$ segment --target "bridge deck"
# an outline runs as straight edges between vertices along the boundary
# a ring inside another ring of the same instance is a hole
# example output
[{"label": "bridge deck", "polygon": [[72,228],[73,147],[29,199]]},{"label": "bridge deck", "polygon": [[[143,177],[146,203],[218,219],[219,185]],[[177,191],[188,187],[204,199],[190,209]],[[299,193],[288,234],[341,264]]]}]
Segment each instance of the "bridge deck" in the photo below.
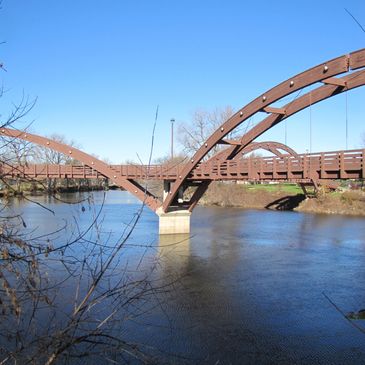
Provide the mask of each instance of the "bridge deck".
[{"label": "bridge deck", "polygon": [[[313,179],[358,179],[365,178],[365,168],[363,158],[365,149],[357,150],[327,152],[299,155],[295,157],[287,155],[282,157],[251,157],[228,161],[219,164],[215,161],[201,163],[191,173],[188,180],[239,180],[262,181],[268,180],[301,181]],[[0,172],[3,177],[26,177],[39,179],[50,178],[97,179],[105,177],[91,167],[84,165],[52,165],[40,164],[11,166],[2,164],[0,168]],[[174,180],[178,179],[183,168],[184,164],[175,166],[167,165],[111,165],[116,177],[128,179]]]}]

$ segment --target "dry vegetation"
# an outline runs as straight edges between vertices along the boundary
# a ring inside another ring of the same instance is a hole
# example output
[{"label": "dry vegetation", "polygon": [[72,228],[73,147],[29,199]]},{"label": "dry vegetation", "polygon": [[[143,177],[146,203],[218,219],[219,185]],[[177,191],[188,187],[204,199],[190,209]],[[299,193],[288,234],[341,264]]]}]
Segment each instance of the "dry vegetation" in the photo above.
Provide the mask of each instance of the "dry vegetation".
[{"label": "dry vegetation", "polygon": [[360,215],[365,215],[365,192],[358,190],[350,190],[342,192],[328,192],[320,191],[316,197],[305,198],[300,188],[292,185],[245,185],[230,183],[212,183],[200,202],[201,205],[209,206],[213,205],[225,207],[238,207],[256,209],[263,209],[294,210],[303,212],[333,214]]},{"label": "dry vegetation", "polygon": [[316,213],[335,214],[352,215],[356,215],[365,216],[365,192],[358,190],[348,190],[350,191],[329,193],[320,192],[316,198],[306,199],[296,210],[303,212]]},{"label": "dry vegetation", "polygon": [[225,207],[236,207],[260,209],[264,209],[275,201],[280,200],[289,196],[294,196],[298,194],[282,185],[273,187],[269,186],[265,187],[265,186],[246,185],[231,183],[212,183],[200,202],[201,205],[213,205]]}]

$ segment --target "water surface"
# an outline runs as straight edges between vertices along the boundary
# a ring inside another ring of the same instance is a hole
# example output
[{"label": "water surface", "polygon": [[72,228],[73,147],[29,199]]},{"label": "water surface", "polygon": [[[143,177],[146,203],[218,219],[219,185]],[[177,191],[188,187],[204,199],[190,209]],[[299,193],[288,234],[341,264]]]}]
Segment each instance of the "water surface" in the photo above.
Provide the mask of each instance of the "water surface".
[{"label": "water surface", "polygon": [[[153,277],[168,288],[150,300],[159,304],[121,328],[126,338],[141,344],[163,362],[175,364],[354,364],[365,363],[365,335],[353,327],[325,297],[323,292],[345,313],[365,308],[365,219],[353,217],[317,215],[289,212],[262,211],[211,207],[197,207],[193,214],[190,236],[158,236],[158,217],[146,208],[124,250],[120,265],[136,263],[142,272],[153,266]],[[12,209],[21,212],[29,230],[37,228],[37,234],[54,231],[66,225],[69,233],[84,229],[90,225],[102,206],[100,221],[102,238],[111,243],[116,242],[141,206],[127,192],[109,191],[103,205],[103,192],[93,193],[89,202],[71,205],[43,196],[34,199],[53,210],[54,214],[32,203],[16,200],[12,201]],[[64,194],[61,199],[73,202],[88,195]],[[66,237],[58,235],[54,240],[62,241]],[[356,322],[365,329],[365,320]]]}]

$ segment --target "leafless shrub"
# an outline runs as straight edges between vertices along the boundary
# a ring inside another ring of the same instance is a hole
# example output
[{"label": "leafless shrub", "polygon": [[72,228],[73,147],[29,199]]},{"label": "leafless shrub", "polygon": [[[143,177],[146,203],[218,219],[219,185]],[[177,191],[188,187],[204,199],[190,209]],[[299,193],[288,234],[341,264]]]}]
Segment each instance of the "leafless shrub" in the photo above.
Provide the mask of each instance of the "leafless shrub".
[{"label": "leafless shrub", "polygon": [[[0,364],[15,364],[19,363],[40,364],[53,364],[57,362],[70,362],[77,358],[87,357],[120,362],[129,361],[132,357],[142,363],[151,363],[151,357],[146,355],[144,348],[131,342],[120,334],[127,321],[139,317],[161,303],[153,300],[157,292],[169,290],[165,282],[162,286],[153,276],[154,264],[144,271],[140,269],[143,256],[134,267],[123,262],[123,250],[142,215],[144,204],[126,225],[119,238],[114,238],[109,234],[105,234],[102,229],[103,215],[103,203],[100,209],[93,208],[92,200],[88,199],[89,210],[94,210],[93,219],[86,228],[80,227],[76,218],[73,224],[68,223],[58,231],[42,234],[30,230],[22,216],[12,211],[11,206],[2,205],[0,220]],[[12,139],[12,146],[17,142]]]},{"label": "leafless shrub", "polygon": [[61,361],[71,361],[76,358],[99,356],[112,362],[135,358],[142,363],[149,363],[151,359],[140,346],[131,343],[120,335],[126,320],[135,319],[160,303],[152,300],[157,291],[169,290],[166,284],[162,286],[153,277],[153,264],[147,271],[140,270],[141,260],[133,267],[123,262],[123,248],[127,245],[131,235],[141,216],[144,206],[129,221],[119,238],[113,239],[102,231],[102,218],[103,205],[96,211],[89,199],[89,210],[94,210],[94,218],[86,228],[79,227],[76,217],[72,226],[66,225],[58,231],[36,236],[36,232],[27,232],[27,224],[20,215],[12,213],[11,207],[3,206],[0,222],[0,364],[25,363],[36,364],[40,363],[51,364]]},{"label": "leafless shrub", "polygon": [[[123,363],[135,358],[141,363],[151,363],[151,357],[141,345],[135,344],[123,336],[123,329],[129,320],[133,320],[157,306],[161,306],[161,300],[154,300],[155,295],[169,289],[169,284],[161,284],[153,275],[155,266],[150,264],[142,271],[143,254],[133,265],[124,261],[124,250],[144,211],[144,203],[127,223],[118,238],[102,230],[104,201],[100,207],[95,207],[91,198],[82,202],[82,212],[87,203],[93,217],[86,227],[81,225],[75,216],[54,232],[41,233],[28,226],[22,216],[3,200],[0,204],[0,364],[51,364],[85,358],[101,359],[102,363]],[[0,164],[14,164],[19,165],[41,160],[46,163],[72,163],[69,159],[43,148],[38,148],[12,138],[0,138]],[[24,118],[36,103],[23,96],[0,128],[11,127],[24,122]],[[64,142],[63,137],[53,136],[56,140]],[[0,176],[1,181],[9,185],[4,176]],[[56,213],[43,206],[51,215]],[[144,252],[152,246],[145,245]]]},{"label": "leafless shrub", "polygon": [[[193,114],[192,119],[190,123],[182,123],[179,127],[179,136],[178,138],[180,143],[183,147],[185,153],[192,156],[204,143],[211,134],[222,124],[233,115],[233,109],[229,105],[224,108],[217,108],[212,111],[202,110],[196,110]],[[219,150],[220,146],[216,145],[209,153],[207,157],[208,158],[214,155]],[[227,138],[234,138],[238,132],[230,134]]]}]

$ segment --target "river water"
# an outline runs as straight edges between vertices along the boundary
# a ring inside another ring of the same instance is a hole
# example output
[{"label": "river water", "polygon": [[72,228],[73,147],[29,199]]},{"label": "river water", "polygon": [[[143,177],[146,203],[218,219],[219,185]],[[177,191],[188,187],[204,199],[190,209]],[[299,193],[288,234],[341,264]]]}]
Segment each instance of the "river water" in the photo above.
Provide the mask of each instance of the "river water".
[{"label": "river water", "polygon": [[[347,313],[365,308],[365,219],[357,217],[331,216],[261,210],[249,210],[214,207],[197,207],[193,213],[190,236],[158,236],[158,217],[146,208],[124,248],[120,265],[132,265],[144,272],[153,267],[153,278],[165,289],[155,293],[151,301],[157,304],[124,325],[122,330],[126,339],[142,345],[144,349],[158,358],[157,362],[172,364],[356,364],[365,363],[365,335],[344,318],[340,311]],[[68,205],[51,197],[40,196],[33,199],[51,209],[54,214],[36,204],[21,200],[12,200],[11,205],[13,210],[21,213],[29,231],[36,229],[37,235],[57,230],[67,224],[67,230],[71,235],[89,226],[102,205],[105,193],[97,192],[90,195],[92,202]],[[141,205],[126,192],[111,191],[106,193],[104,205],[99,217],[101,236],[111,244],[122,234]],[[89,194],[63,194],[63,201],[75,202]],[[365,328],[365,321],[355,320],[356,324]],[[64,234],[55,236],[55,241],[64,239]]]}]

